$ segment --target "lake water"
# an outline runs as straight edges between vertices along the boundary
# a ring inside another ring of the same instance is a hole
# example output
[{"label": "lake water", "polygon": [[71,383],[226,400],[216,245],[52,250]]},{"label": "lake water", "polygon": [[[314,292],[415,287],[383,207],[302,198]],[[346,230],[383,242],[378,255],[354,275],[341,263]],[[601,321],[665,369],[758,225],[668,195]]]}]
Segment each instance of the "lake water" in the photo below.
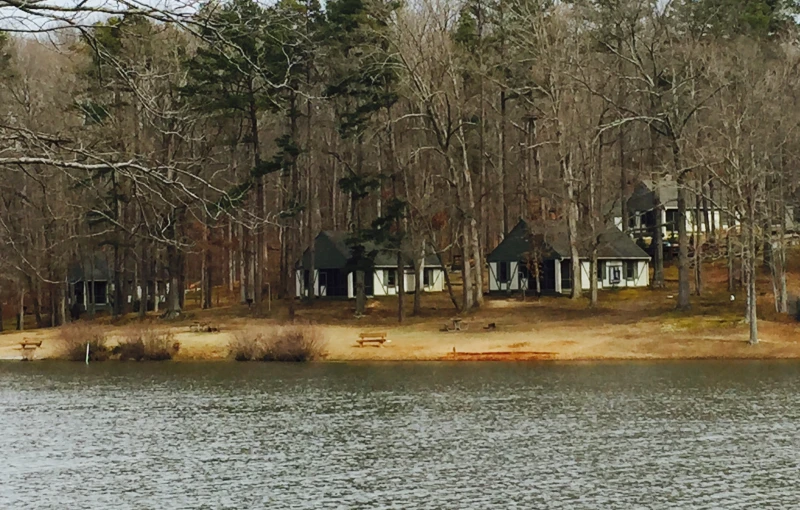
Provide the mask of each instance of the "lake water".
[{"label": "lake water", "polygon": [[0,364],[0,509],[351,509],[726,508],[797,508],[800,500],[800,362],[725,362],[558,364],[451,363],[281,365],[277,364],[74,364],[37,362]]}]

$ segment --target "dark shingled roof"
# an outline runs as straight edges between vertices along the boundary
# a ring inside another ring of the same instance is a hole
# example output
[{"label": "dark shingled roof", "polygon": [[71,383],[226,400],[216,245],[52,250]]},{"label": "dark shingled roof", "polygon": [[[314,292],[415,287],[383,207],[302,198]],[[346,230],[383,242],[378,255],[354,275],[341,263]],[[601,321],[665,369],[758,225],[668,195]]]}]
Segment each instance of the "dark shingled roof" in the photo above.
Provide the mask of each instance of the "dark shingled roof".
[{"label": "dark shingled roof", "polygon": [[[316,269],[345,269],[352,255],[351,250],[347,243],[348,232],[321,231],[315,239],[314,265]],[[378,248],[373,242],[366,242],[365,247],[367,252],[377,251],[374,260],[374,267],[397,267],[397,256],[396,251]],[[443,267],[437,254],[430,250],[425,259],[425,267]],[[298,267],[308,268],[311,264],[311,257],[310,250],[306,248],[301,261],[298,261]],[[413,267],[413,263],[410,249],[405,249],[404,256],[407,267]]]},{"label": "dark shingled roof", "polygon": [[[524,220],[520,220],[514,228],[487,258],[488,262],[511,261],[522,261],[535,243],[543,249],[542,257],[546,260],[571,258],[568,233],[564,221],[540,223],[533,226]],[[633,241],[630,237],[615,227],[608,227],[599,234],[598,259],[650,259],[646,252]],[[586,232],[581,232],[578,250],[581,258],[589,258],[591,250],[591,236]]]}]

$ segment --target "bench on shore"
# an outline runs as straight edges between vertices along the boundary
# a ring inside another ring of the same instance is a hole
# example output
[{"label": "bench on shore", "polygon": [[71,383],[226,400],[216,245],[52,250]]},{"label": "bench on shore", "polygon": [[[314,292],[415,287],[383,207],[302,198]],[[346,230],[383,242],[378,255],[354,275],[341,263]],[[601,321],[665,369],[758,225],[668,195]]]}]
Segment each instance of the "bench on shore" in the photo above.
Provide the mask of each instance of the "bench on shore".
[{"label": "bench on shore", "polygon": [[446,322],[440,331],[447,332],[454,332],[463,331],[467,330],[469,325],[462,322],[463,318],[455,317],[451,318],[452,326]]},{"label": "bench on shore", "polygon": [[215,332],[219,332],[219,328],[212,324],[207,322],[194,322],[190,327],[190,332],[204,332],[208,333]]},{"label": "bench on shore", "polygon": [[357,341],[360,347],[363,347],[365,343],[374,343],[378,346],[382,346],[385,342],[391,342],[387,338],[387,332],[373,332],[371,333],[360,333],[359,338]]},{"label": "bench on shore", "polygon": [[34,340],[25,338],[21,343],[20,341],[20,348],[23,350],[31,349],[35,349],[41,346],[42,344],[42,340]]},{"label": "bench on shore", "polygon": [[20,349],[22,352],[22,360],[33,360],[35,352],[37,348],[41,347],[42,343],[42,340],[35,340],[27,338],[20,342],[19,341]]}]

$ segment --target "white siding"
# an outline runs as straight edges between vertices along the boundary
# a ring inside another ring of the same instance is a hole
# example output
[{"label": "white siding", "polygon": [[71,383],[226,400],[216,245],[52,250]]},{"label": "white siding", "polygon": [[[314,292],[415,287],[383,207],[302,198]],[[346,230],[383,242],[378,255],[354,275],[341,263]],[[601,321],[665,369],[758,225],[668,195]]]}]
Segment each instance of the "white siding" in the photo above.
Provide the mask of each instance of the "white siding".
[{"label": "white siding", "polygon": [[[602,260],[598,261],[603,267],[602,279],[598,281],[598,288],[602,289],[636,287],[645,287],[649,285],[649,262],[644,260],[631,261],[636,267],[633,279],[626,279],[626,260]],[[582,290],[590,290],[591,281],[589,279],[591,274],[591,262],[587,260],[581,260],[582,276]],[[611,281],[615,271],[619,271],[619,281]]]},{"label": "white siding", "polygon": [[[520,283],[524,286],[528,282],[520,282],[519,274],[520,264],[519,262],[491,262],[489,265],[489,290],[492,292],[511,292],[520,290]],[[499,269],[499,264],[508,264],[508,281],[502,282],[499,280],[500,276]]]},{"label": "white siding", "polygon": [[[304,276],[304,270],[296,270],[296,297],[305,297]],[[313,296],[320,296],[319,270],[314,270],[311,283],[313,287]],[[324,289],[322,289],[323,293],[324,295]]]}]

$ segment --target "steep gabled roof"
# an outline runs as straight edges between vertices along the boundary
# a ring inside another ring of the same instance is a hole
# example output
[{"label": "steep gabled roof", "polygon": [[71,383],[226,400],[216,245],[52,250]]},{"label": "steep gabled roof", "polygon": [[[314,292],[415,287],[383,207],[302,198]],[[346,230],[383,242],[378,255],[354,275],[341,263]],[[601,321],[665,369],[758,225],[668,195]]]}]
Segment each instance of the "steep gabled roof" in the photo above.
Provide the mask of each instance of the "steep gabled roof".
[{"label": "steep gabled roof", "polygon": [[[487,258],[488,262],[509,261],[516,261],[523,260],[534,247],[539,247],[541,251],[541,257],[545,260],[571,258],[571,253],[568,232],[565,223],[561,221],[530,223],[521,219],[504,240]],[[630,237],[612,225],[599,233],[597,250],[599,259],[640,259],[645,260],[651,258]],[[591,254],[591,247],[592,243],[591,234],[585,229],[581,229],[578,249],[580,258],[589,258]]]},{"label": "steep gabled roof", "polygon": [[[321,231],[315,239],[314,265],[316,269],[345,269],[352,256],[352,249],[347,245],[348,233],[336,231]],[[367,252],[376,252],[373,263],[374,267],[397,267],[397,256],[396,251],[389,249],[382,249],[372,242],[363,243]],[[430,249],[425,258],[425,267],[443,267],[437,254]],[[302,267],[311,267],[311,250],[306,249],[302,258]],[[404,257],[406,266],[413,266],[411,249],[404,249]]]}]

